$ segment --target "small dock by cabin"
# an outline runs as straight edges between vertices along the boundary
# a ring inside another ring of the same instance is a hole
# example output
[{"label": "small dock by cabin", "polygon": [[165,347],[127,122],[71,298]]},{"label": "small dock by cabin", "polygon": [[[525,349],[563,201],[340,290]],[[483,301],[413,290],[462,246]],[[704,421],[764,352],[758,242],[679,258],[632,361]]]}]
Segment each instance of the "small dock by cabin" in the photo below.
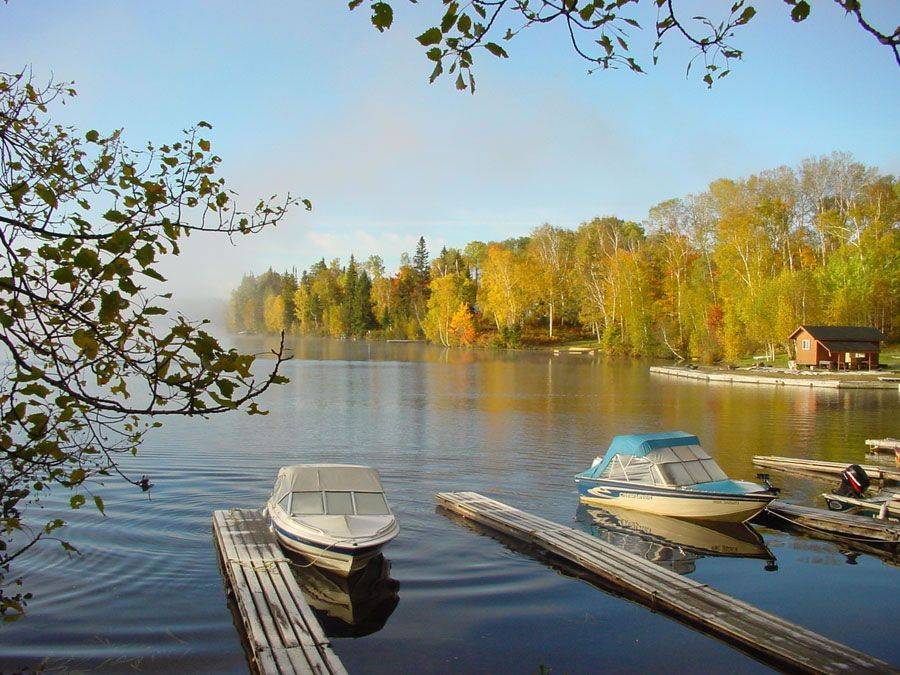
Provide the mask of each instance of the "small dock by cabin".
[{"label": "small dock by cabin", "polygon": [[855,372],[851,374],[828,372],[824,374],[804,372],[784,371],[776,369],[763,369],[752,371],[739,371],[710,367],[664,366],[651,366],[649,370],[651,374],[662,375],[711,383],[744,384],[807,388],[844,389],[873,389],[898,390],[898,383],[881,379],[874,375],[862,375]]},{"label": "small dock by cabin", "polygon": [[480,526],[561,559],[592,575],[617,592],[721,639],[774,666],[793,671],[832,673],[894,672],[888,664],[700,583],[668,570],[589,534],[533,515],[474,492],[449,492],[435,495],[438,506]]},{"label": "small dock by cabin", "polygon": [[217,510],[213,514],[213,531],[228,592],[233,599],[244,631],[243,639],[252,671],[263,674],[284,675],[292,673],[314,673],[318,675],[345,675],[346,671],[331,647],[329,641],[303,595],[286,558],[260,511],[247,509]]}]

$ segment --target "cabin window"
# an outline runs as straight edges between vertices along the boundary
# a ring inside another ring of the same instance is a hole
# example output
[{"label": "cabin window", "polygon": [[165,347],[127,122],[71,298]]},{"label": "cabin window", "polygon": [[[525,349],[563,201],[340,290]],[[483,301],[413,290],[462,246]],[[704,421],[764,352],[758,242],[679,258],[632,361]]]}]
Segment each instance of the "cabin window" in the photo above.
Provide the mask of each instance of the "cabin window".
[{"label": "cabin window", "polygon": [[279,505],[286,513],[290,513],[290,508],[289,504],[291,495],[288,493],[280,500]]},{"label": "cabin window", "polygon": [[357,515],[389,515],[390,512],[383,494],[376,492],[355,492],[354,497]]},{"label": "cabin window", "polygon": [[354,513],[352,498],[350,492],[339,492],[325,491],[326,513],[329,515],[353,515]]},{"label": "cabin window", "polygon": [[810,340],[808,339],[803,339],[801,342],[801,348],[804,350],[809,350],[810,348]]},{"label": "cabin window", "polygon": [[320,515],[324,514],[323,504],[321,492],[292,492],[291,507],[290,511],[291,515]]}]

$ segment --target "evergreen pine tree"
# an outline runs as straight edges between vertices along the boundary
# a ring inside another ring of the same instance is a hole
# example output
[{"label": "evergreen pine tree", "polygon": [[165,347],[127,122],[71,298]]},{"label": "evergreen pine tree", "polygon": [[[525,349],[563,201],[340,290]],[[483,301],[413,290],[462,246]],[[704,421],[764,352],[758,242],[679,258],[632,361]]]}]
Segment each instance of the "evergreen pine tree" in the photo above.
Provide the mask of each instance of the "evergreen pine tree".
[{"label": "evergreen pine tree", "polygon": [[413,259],[413,266],[420,280],[423,284],[427,284],[430,278],[428,254],[424,237],[420,236]]}]

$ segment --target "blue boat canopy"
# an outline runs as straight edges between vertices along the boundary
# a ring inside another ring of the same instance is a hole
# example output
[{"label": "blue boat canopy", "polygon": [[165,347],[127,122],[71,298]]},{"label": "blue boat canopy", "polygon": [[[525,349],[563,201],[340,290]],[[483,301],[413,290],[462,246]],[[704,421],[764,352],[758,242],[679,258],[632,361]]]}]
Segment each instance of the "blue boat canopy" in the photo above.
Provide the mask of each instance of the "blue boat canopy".
[{"label": "blue boat canopy", "polygon": [[601,461],[589,469],[579,474],[580,477],[595,478],[599,477],[615,456],[620,455],[643,457],[660,448],[670,448],[684,446],[699,446],[700,442],[697,436],[679,431],[644,434],[620,435],[613,438],[608,450]]}]

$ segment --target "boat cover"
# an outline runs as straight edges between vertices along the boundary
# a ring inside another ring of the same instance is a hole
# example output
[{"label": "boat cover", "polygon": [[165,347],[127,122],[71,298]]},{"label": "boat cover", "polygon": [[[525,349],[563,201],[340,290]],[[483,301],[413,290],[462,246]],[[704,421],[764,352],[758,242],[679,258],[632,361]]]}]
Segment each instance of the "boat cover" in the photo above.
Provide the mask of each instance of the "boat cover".
[{"label": "boat cover", "polygon": [[616,455],[625,455],[643,457],[656,449],[683,446],[700,445],[700,441],[696,436],[680,431],[643,434],[621,435],[614,437],[606,453],[601,461],[589,469],[579,474],[579,476],[590,478],[598,477]]},{"label": "boat cover", "polygon": [[363,466],[332,464],[310,464],[284,467],[280,470],[276,490],[275,500],[279,501],[286,493],[293,492],[320,491],[326,490],[366,492],[383,492],[378,473],[375,469]]}]

